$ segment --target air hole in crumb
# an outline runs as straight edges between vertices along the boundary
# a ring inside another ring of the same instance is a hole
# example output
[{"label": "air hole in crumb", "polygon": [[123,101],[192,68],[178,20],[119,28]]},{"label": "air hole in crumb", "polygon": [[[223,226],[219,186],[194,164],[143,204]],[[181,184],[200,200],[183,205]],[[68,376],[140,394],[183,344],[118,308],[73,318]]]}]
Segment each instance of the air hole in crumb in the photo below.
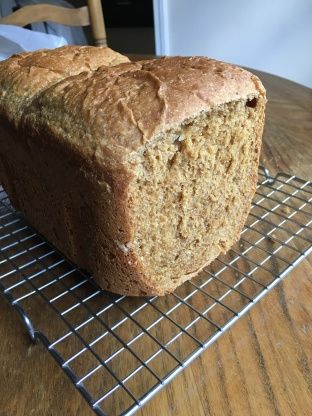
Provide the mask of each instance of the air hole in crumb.
[{"label": "air hole in crumb", "polygon": [[178,138],[174,140],[174,143],[177,147],[177,151],[181,151],[182,147],[181,138],[181,136],[178,136]]},{"label": "air hole in crumb", "polygon": [[175,153],[171,158],[171,159],[168,160],[168,165],[169,169],[173,166],[175,162],[177,157]]},{"label": "air hole in crumb", "polygon": [[226,168],[226,173],[228,173],[233,163],[233,158],[231,157]]},{"label": "air hole in crumb", "polygon": [[257,106],[257,100],[258,102],[257,98],[252,98],[254,99],[247,100],[246,105],[247,107],[254,108]]},{"label": "air hole in crumb", "polygon": [[194,125],[194,121],[191,121],[187,123],[186,122],[185,127],[192,127]]}]

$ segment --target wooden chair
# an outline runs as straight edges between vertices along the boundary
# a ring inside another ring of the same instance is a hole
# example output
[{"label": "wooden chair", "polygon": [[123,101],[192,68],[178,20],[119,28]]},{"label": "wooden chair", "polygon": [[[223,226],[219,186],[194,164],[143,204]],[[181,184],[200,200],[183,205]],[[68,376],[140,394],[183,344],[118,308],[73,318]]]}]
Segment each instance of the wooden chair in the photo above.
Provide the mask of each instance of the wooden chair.
[{"label": "wooden chair", "polygon": [[94,42],[96,46],[107,46],[107,40],[101,0],[87,0],[87,6],[76,8],[69,8],[47,4],[43,4],[27,5],[7,16],[0,18],[0,24],[6,24],[15,25],[23,27],[32,23],[50,21],[64,25],[71,26],[91,26]]}]

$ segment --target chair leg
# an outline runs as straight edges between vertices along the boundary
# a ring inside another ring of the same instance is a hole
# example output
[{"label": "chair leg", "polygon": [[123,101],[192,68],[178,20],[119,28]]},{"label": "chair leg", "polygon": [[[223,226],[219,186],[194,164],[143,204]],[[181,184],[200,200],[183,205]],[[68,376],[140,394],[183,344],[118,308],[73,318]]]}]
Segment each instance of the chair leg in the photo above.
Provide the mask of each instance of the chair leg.
[{"label": "chair leg", "polygon": [[88,0],[88,6],[91,26],[94,42],[96,46],[107,46],[107,39],[104,19],[102,7],[101,0]]}]

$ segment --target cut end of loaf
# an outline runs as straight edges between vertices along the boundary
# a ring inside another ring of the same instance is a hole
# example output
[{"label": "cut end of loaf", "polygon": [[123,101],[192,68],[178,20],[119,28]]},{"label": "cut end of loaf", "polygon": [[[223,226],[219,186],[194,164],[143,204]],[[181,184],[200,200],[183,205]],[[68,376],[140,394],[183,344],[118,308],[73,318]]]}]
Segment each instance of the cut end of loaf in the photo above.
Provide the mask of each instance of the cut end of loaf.
[{"label": "cut end of loaf", "polygon": [[[250,209],[251,200],[255,191],[264,113],[265,100],[262,96],[252,97],[221,105],[185,121],[181,125],[162,134],[149,143],[136,167],[136,175],[130,190],[130,197],[134,230],[133,239],[127,245],[142,266],[147,284],[155,294],[163,294],[171,292],[184,281],[189,279],[206,265],[215,259],[219,253],[227,251],[238,238]],[[138,294],[139,288],[134,288],[133,294]]]}]

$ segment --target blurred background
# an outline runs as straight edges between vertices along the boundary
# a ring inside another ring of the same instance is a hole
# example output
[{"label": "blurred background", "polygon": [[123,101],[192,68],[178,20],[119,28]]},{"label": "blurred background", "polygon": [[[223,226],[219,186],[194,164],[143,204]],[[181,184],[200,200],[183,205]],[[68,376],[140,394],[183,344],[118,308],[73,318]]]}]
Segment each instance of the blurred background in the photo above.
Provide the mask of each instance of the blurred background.
[{"label": "blurred background", "polygon": [[[102,0],[102,4],[106,30],[108,46],[122,53],[128,54],[187,55],[203,55],[257,69],[287,78],[312,88],[312,0],[234,0]],[[87,1],[79,0],[60,1],[56,0],[37,1],[33,0],[0,0],[0,14],[3,16],[26,4],[43,2],[78,7],[85,5]],[[89,26],[67,41],[78,43],[93,43]],[[41,24],[35,24],[31,29],[43,31],[47,28]]]}]

